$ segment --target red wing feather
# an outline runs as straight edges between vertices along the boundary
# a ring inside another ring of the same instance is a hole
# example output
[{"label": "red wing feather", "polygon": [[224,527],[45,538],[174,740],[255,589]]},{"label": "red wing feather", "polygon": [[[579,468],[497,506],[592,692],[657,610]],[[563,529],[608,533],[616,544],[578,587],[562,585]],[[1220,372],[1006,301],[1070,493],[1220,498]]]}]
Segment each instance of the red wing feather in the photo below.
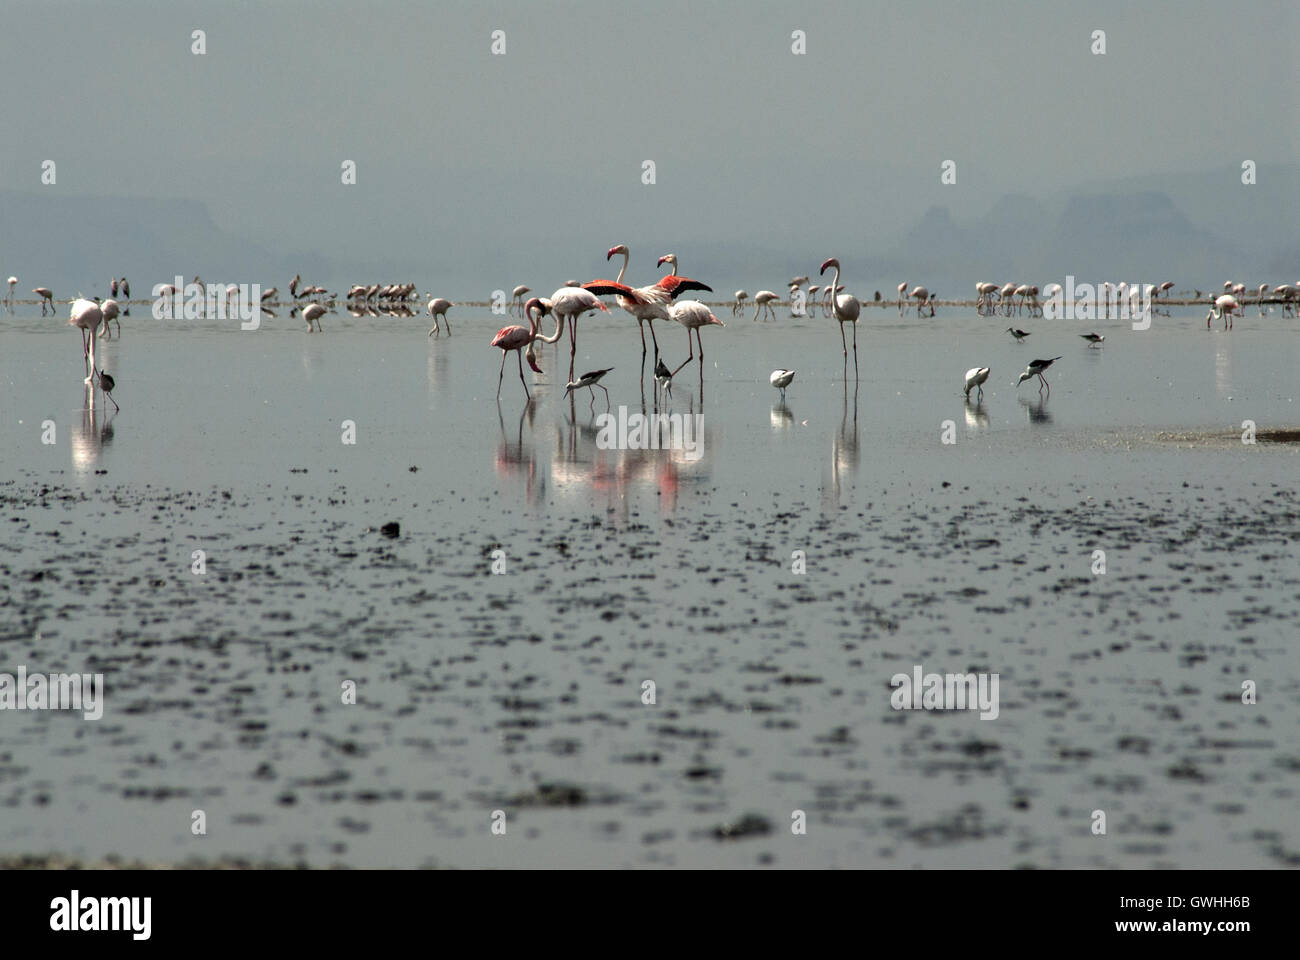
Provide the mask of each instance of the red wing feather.
[{"label": "red wing feather", "polygon": [[705,284],[686,277],[669,275],[661,279],[656,285],[668,292],[670,298],[675,299],[681,294],[688,291],[705,291],[712,292],[712,288]]}]

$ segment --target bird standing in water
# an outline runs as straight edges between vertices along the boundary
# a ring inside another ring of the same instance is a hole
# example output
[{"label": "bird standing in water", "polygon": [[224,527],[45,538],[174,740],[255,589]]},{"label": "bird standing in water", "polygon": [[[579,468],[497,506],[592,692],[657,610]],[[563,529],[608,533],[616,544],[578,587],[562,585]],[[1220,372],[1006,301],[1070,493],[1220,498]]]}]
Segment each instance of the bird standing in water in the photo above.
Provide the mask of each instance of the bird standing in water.
[{"label": "bird standing in water", "polygon": [[769,380],[772,386],[780,390],[782,401],[785,397],[786,389],[795,377],[795,370],[777,369],[771,373]]},{"label": "bird standing in water", "polygon": [[608,391],[599,381],[614,368],[607,368],[585,373],[579,378],[566,384],[565,396],[567,397],[573,390],[585,387],[591,389],[592,399],[591,407],[594,413],[594,388],[598,387],[604,391],[607,399],[607,410],[610,404]]},{"label": "bird standing in water", "polygon": [[[1050,393],[1050,385],[1042,375],[1045,370],[1062,357],[1058,357],[1045,360],[1037,359],[1031,361],[1017,383],[1017,387],[1026,380],[1036,376],[1040,379],[1041,384],[1047,386]],[[1043,387],[1040,386],[1040,393]]]},{"label": "bird standing in water", "polygon": [[115,412],[121,409],[116,401],[111,395],[111,393],[115,387],[115,379],[109,374],[101,370],[99,373],[99,384],[105,396],[114,404]]}]

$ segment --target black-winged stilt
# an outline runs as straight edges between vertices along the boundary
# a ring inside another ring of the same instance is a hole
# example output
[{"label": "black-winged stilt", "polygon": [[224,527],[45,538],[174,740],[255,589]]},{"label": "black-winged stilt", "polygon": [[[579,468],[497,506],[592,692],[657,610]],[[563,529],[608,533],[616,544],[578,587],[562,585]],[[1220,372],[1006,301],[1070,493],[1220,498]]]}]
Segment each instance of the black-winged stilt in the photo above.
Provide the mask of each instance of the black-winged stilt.
[{"label": "black-winged stilt", "polygon": [[566,398],[573,390],[585,387],[591,389],[592,399],[591,407],[594,412],[594,388],[599,387],[605,392],[607,400],[607,410],[610,405],[608,390],[598,382],[614,368],[608,368],[584,373],[578,380],[567,383],[565,394]]},{"label": "black-winged stilt", "polygon": [[1093,346],[1099,345],[1104,341],[1105,337],[1104,335],[1099,335],[1095,333],[1088,333],[1090,334],[1079,335]]},{"label": "black-winged stilt", "polygon": [[[1017,387],[1026,380],[1036,376],[1039,378],[1042,385],[1046,385],[1050,392],[1050,385],[1042,375],[1044,370],[1050,367],[1055,361],[1062,358],[1058,357],[1045,360],[1039,359],[1035,359],[1029,364],[1017,383]],[[1043,387],[1040,386],[1040,393]]]},{"label": "black-winged stilt", "polygon": [[1022,342],[1024,338],[1030,335],[1030,333],[1016,328],[1009,327],[1008,330],[1018,342]]}]

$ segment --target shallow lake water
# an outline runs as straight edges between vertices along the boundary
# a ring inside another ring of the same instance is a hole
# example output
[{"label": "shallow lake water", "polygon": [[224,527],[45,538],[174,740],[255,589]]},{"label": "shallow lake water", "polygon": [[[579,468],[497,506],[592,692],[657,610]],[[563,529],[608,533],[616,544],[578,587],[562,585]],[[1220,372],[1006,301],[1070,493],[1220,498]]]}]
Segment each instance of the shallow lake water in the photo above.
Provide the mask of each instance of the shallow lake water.
[{"label": "shallow lake water", "polygon": [[[857,380],[832,320],[735,318],[703,331],[704,365],[688,365],[659,404],[633,321],[619,312],[580,320],[576,371],[605,367],[613,410],[701,414],[700,451],[601,449],[589,392],[564,400],[568,345],[543,348],[528,404],[512,356],[496,401],[500,354],[487,343],[506,318],[454,308],[451,334],[430,339],[426,319],[326,317],[320,335],[281,315],[248,333],[227,322],[155,321],[141,305],[98,350],[121,410],[88,389],[65,304],[53,319],[23,304],[0,328],[0,671],[100,673],[106,681],[104,715],[0,711],[0,857],[53,854],[93,862],[110,855],[161,863],[231,859],[316,866],[1279,867],[1300,865],[1300,655],[1300,507],[1295,488],[1300,446],[1264,438],[1300,425],[1297,320],[1247,316],[1225,333],[1188,309],[1135,333],[1126,323],[987,318],[953,308],[925,321],[867,308],[859,325]],[[920,665],[926,672],[999,674],[1000,715],[893,710],[890,677]],[[1030,359],[1057,356],[1048,392],[1015,381]],[[982,402],[962,400],[962,373],[990,365]],[[658,329],[671,367],[686,359],[684,330]],[[767,378],[777,366],[797,371],[784,402]],[[1091,834],[1093,810],[1106,811],[1107,835]],[[190,834],[195,809],[207,813],[207,835]],[[1034,331],[1024,344],[1004,332],[1008,323]],[[794,810],[806,813],[807,834],[791,834]],[[1258,684],[1258,703],[1241,703],[1246,680]],[[1094,329],[1108,339],[1097,349],[1077,336]],[[506,835],[491,833],[495,810],[506,813]],[[1247,419],[1261,440],[1241,442]]]}]

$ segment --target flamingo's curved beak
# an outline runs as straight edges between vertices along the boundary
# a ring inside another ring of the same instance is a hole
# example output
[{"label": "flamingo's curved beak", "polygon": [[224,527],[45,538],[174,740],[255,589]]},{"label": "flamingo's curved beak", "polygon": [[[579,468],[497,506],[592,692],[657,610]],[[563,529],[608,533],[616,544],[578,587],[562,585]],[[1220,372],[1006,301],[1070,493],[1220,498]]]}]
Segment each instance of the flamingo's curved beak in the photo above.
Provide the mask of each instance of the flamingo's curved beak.
[{"label": "flamingo's curved beak", "polygon": [[670,258],[666,255],[660,257],[657,262],[657,267],[660,266],[670,259]]},{"label": "flamingo's curved beak", "polygon": [[532,370],[538,373],[545,373],[538,365],[536,359],[531,343],[525,354],[525,358]]},{"label": "flamingo's curved beak", "polygon": [[832,265],[838,265],[835,258],[828,258],[821,266],[819,274],[823,274]]},{"label": "flamingo's curved beak", "polygon": [[610,248],[607,253],[607,261],[613,257],[617,252],[620,252],[620,247],[617,245]]}]

